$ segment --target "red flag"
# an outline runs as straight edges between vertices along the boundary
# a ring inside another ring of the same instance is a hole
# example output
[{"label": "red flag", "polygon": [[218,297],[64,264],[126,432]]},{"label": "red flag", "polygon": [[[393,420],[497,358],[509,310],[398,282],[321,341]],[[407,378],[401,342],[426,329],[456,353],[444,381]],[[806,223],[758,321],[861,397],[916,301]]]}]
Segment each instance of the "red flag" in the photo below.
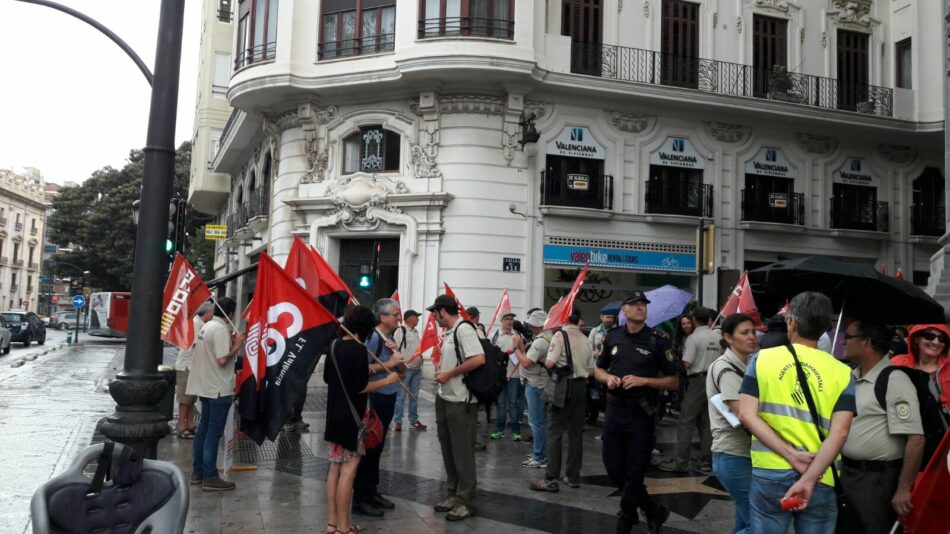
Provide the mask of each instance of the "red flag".
[{"label": "red flag", "polygon": [[561,326],[565,323],[561,319],[562,313],[565,307],[565,297],[561,297],[550,309],[542,329],[547,330]]},{"label": "red flag", "polygon": [[420,344],[412,358],[420,357],[427,351],[432,349],[431,358],[433,364],[437,366],[441,363],[440,341],[439,329],[434,315],[431,311],[428,316]]},{"label": "red flag", "polygon": [[399,293],[398,292],[398,288],[393,294],[391,297],[391,299],[397,301],[395,302],[400,303]]},{"label": "red flag", "polygon": [[779,315],[783,317],[787,317],[789,313],[789,302],[787,299],[784,305],[777,313]]},{"label": "red flag", "polygon": [[947,489],[950,485],[950,471],[948,471],[948,452],[950,452],[950,431],[944,436],[927,466],[919,476],[912,492],[912,511],[903,519],[903,524],[906,530],[915,534],[946,534],[950,529],[950,493]]},{"label": "red flag", "polygon": [[212,296],[210,291],[187,260],[181,254],[177,254],[164,289],[163,298],[163,313],[161,319],[161,339],[183,349],[189,349],[194,343],[195,334],[192,317],[199,306]]},{"label": "red flag", "polygon": [[318,298],[321,304],[337,317],[341,317],[347,304],[353,297],[352,292],[335,271],[315,249],[311,247],[311,252],[316,268],[319,281],[319,287]]},{"label": "red flag", "polygon": [[[762,325],[761,321],[748,279],[747,272],[744,272],[738,282],[727,301],[720,312],[721,317],[725,317],[737,313],[742,313],[747,315],[752,318],[754,323],[757,328]],[[786,314],[787,309],[783,308]]]},{"label": "red flag", "polygon": [[887,275],[886,265],[884,264],[882,264],[880,268],[880,274],[885,275]]},{"label": "red flag", "polygon": [[274,441],[303,391],[320,357],[337,334],[338,326],[335,317],[308,293],[266,254],[260,254],[253,304],[247,312],[245,352],[241,373],[236,382],[242,431],[259,444],[266,438]]},{"label": "red flag", "polygon": [[290,277],[294,279],[314,298],[319,298],[319,280],[317,266],[309,248],[299,237],[295,236],[293,242],[292,246],[285,265],[285,270]]},{"label": "red flag", "polygon": [[588,266],[585,265],[584,269],[579,274],[572,286],[572,287],[565,300],[564,308],[561,312],[561,324],[566,323],[568,318],[572,312],[573,308],[574,302],[589,272]]},{"label": "red flag", "polygon": [[904,272],[903,271],[901,267],[898,267],[895,277],[899,280],[905,280]]},{"label": "red flag", "polygon": [[502,295],[499,303],[495,310],[487,329],[486,332],[490,333],[498,317],[511,312],[511,307],[507,288],[505,288]]},{"label": "red flag", "polygon": [[446,282],[444,282],[445,291],[446,295],[454,298],[457,304],[459,312],[459,315],[464,321],[473,322],[471,318],[458,298]]}]

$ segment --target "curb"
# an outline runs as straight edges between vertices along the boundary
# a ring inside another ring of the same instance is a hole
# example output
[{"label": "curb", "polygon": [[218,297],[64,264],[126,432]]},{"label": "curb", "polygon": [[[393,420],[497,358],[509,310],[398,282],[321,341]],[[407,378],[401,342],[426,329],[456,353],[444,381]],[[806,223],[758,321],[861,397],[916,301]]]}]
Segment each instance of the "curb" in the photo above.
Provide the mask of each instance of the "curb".
[{"label": "curb", "polygon": [[10,363],[10,368],[17,368],[22,366],[28,361],[35,361],[39,356],[43,356],[62,349],[69,346],[67,343],[60,343],[56,345],[45,346],[43,350],[41,351],[26,355]]}]

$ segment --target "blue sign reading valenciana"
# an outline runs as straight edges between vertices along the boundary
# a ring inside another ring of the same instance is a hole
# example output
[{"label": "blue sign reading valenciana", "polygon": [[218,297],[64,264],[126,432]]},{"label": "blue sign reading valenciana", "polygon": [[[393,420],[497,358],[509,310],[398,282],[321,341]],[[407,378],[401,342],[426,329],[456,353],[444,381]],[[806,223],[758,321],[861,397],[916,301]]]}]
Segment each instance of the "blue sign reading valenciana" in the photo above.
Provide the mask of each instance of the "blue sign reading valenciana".
[{"label": "blue sign reading valenciana", "polygon": [[543,249],[543,260],[545,264],[582,266],[589,263],[590,267],[603,267],[633,270],[658,271],[690,273],[696,273],[696,257],[692,254],[632,250],[610,249],[549,244],[544,244]]}]

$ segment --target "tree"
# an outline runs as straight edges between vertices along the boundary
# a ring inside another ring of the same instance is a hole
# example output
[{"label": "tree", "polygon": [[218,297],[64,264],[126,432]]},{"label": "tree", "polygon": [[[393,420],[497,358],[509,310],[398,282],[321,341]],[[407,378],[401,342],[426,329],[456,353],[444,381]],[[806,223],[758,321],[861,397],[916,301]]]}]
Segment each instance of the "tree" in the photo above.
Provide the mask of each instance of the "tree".
[{"label": "tree", "polygon": [[[78,270],[64,264],[69,263],[91,273],[86,286],[119,291],[131,289],[131,285],[136,229],[132,219],[132,203],[139,198],[144,168],[144,151],[132,150],[126,165],[120,171],[108,166],[96,171],[80,187],[63,188],[52,204],[54,211],[49,220],[49,241],[64,246],[70,245],[70,251],[60,253],[53,257],[55,275],[72,277]],[[190,210],[186,218],[186,240],[183,253],[193,264],[211,266],[213,262],[213,248],[198,238],[198,230],[205,222],[195,218]],[[174,192],[186,199],[190,172],[191,143],[185,142],[176,150]],[[155,236],[155,246],[162,246],[165,236]]]}]

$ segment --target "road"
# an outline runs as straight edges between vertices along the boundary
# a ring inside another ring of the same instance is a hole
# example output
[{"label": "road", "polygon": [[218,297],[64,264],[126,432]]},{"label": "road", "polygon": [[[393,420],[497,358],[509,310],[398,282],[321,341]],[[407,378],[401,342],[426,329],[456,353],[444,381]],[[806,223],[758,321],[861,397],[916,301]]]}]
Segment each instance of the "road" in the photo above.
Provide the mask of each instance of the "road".
[{"label": "road", "polygon": [[44,346],[14,344],[11,354],[0,356],[0,453],[4,459],[3,475],[0,479],[0,533],[29,532],[29,501],[37,487],[64,468],[77,451],[90,443],[97,420],[113,411],[114,404],[106,389],[108,377],[113,375],[125,346],[124,341],[104,340],[81,334],[79,345],[65,346],[67,332],[49,330]]}]

